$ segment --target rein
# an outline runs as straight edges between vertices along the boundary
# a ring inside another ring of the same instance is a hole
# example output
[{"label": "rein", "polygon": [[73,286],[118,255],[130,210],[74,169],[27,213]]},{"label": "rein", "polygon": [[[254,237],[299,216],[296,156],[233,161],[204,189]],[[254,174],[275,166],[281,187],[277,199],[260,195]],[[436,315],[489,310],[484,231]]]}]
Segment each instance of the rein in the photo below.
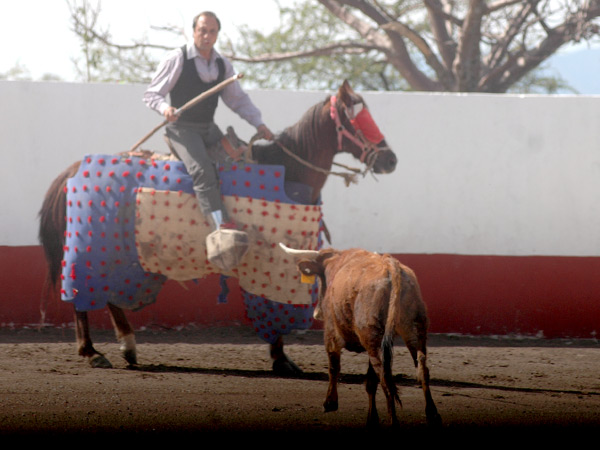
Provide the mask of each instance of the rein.
[{"label": "rein", "polygon": [[345,173],[330,171],[314,165],[296,155],[292,151],[287,148],[279,141],[275,141],[278,146],[286,153],[301,163],[314,170],[323,173],[327,175],[334,175],[338,176],[343,177],[345,182],[346,186],[348,186],[352,183],[357,183],[356,175],[361,172],[357,169],[346,168],[357,173]]},{"label": "rein", "polygon": [[[338,153],[342,148],[342,138],[346,137],[358,146],[363,149],[360,159],[366,166],[364,170],[350,167],[334,162],[332,164],[342,167],[352,173],[336,172],[319,167],[305,160],[294,153],[277,140],[274,141],[284,152],[302,164],[318,172],[328,175],[334,175],[344,178],[346,186],[358,182],[357,175],[362,174],[364,178],[367,172],[371,172],[379,151],[385,149],[379,147],[374,143],[365,138],[362,131],[358,127],[353,135],[341,122],[336,106],[336,97],[332,96],[330,102],[330,115],[336,125],[338,148]],[[246,162],[253,162],[251,154],[254,141],[260,139],[255,135],[250,141],[245,156]]]},{"label": "rein", "polygon": [[[352,168],[335,163],[332,163],[342,167],[354,173],[345,173],[330,171],[315,165],[303,159],[294,153],[277,140],[273,141],[286,153],[291,157],[295,159],[302,164],[318,172],[328,175],[335,175],[344,178],[344,181],[347,187],[352,183],[356,183],[358,182],[356,178],[357,174],[361,173],[360,169]],[[259,139],[258,136],[254,136],[250,141],[244,156],[246,163],[255,163],[251,156],[253,145],[255,141]]]}]

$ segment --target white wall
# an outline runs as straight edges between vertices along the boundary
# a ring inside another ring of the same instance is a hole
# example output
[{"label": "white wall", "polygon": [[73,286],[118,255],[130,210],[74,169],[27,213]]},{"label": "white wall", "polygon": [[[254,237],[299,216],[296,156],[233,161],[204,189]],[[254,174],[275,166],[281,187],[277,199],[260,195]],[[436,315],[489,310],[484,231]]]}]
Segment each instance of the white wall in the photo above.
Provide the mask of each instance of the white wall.
[{"label": "white wall", "polygon": [[346,190],[338,183],[330,183],[326,198],[347,204],[348,222],[332,213],[326,204],[326,218],[345,246],[355,242],[376,250],[403,253],[447,253],[513,255],[600,255],[600,97],[581,97],[425,94],[380,94],[367,97],[371,108],[400,159],[399,166],[394,175],[378,177],[379,183],[369,181]]},{"label": "white wall", "polygon": [[[456,253],[463,254],[600,256],[600,97],[479,95],[407,93],[364,93],[373,115],[400,160],[395,174],[363,177],[358,184],[347,187],[339,177],[330,177],[324,192],[325,219],[337,248],[360,246],[371,250],[401,253]],[[0,183],[3,192],[0,213],[0,246],[37,245],[37,213],[48,185],[61,170],[87,153],[114,153],[127,150],[163,119],[145,107],[141,101],[144,85],[129,85],[11,82],[0,80],[0,97],[4,101],[0,114],[2,159]],[[264,120],[276,132],[295,122],[305,110],[328,95],[322,92],[252,91],[250,95],[263,112]],[[222,106],[216,117],[223,129],[232,124],[241,137],[248,140],[255,131]],[[143,147],[165,151],[161,130]],[[338,161],[358,166],[357,162],[343,156]]]}]

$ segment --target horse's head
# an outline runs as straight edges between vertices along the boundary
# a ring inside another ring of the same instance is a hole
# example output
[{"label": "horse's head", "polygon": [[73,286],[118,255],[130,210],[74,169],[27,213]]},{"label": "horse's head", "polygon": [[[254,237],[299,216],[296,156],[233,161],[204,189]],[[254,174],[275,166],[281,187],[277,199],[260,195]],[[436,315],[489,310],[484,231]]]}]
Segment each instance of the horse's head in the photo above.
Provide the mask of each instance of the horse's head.
[{"label": "horse's head", "polygon": [[351,153],[355,157],[376,173],[390,173],[394,171],[397,163],[397,158],[388,146],[386,141],[372,117],[363,98],[350,87],[346,79],[339,89],[337,95],[330,98],[330,114],[336,125],[338,151]]}]

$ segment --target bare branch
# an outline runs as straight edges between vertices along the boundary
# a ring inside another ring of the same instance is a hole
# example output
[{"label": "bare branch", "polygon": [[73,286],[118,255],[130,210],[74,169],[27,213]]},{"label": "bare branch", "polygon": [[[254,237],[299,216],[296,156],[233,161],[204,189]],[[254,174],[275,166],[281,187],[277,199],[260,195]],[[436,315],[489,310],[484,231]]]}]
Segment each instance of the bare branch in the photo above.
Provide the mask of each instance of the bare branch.
[{"label": "bare branch", "polygon": [[478,84],[477,90],[487,92],[499,92],[495,86],[498,84],[498,80],[505,74],[509,73],[510,69],[518,63],[519,59],[524,57],[524,51],[522,50],[515,54],[508,56],[503,64],[497,66],[492,70],[484,75],[480,80]]},{"label": "bare branch", "polygon": [[133,50],[143,48],[147,48],[163,50],[169,50],[173,48],[170,46],[160,45],[140,42],[136,42],[132,44],[118,44],[107,39],[106,36],[100,34],[96,32],[94,28],[89,26],[82,23],[77,15],[73,15],[72,18],[75,24],[85,29],[89,36],[99,41],[105,45],[109,47],[114,48],[120,50]]},{"label": "bare branch", "polygon": [[291,52],[272,54],[268,54],[251,57],[238,56],[234,54],[224,55],[235,61],[257,63],[274,62],[287,60],[297,58],[321,56],[328,56],[339,53],[352,54],[350,53],[360,54],[372,50],[382,51],[379,47],[371,45],[355,42],[337,42],[329,45],[314,49],[305,51]]},{"label": "bare branch", "polygon": [[476,88],[480,75],[480,67],[481,63],[480,54],[481,26],[483,16],[487,8],[484,0],[470,0],[470,5],[463,24],[461,37],[457,51],[457,57],[454,62],[454,71],[456,78],[458,91],[471,91]]},{"label": "bare branch", "polygon": [[445,10],[443,6],[439,0],[424,0],[424,4],[429,11],[434,13],[437,18],[451,23],[460,27],[463,25],[463,20],[456,17]]},{"label": "bare branch", "polygon": [[390,28],[385,29],[387,38],[379,33],[367,23],[361,20],[344,8],[342,4],[356,6],[364,13],[382,25],[385,25],[387,22],[384,16],[373,8],[366,4],[366,2],[350,0],[346,1],[326,0],[318,0],[322,4],[343,21],[358,31],[366,40],[377,44],[386,54],[390,62],[415,89],[422,90],[439,90],[441,86],[427,77],[417,66],[413,61],[404,41],[398,31]]},{"label": "bare branch", "polygon": [[[317,0],[326,8],[345,23],[354,29],[364,38],[383,47],[385,46],[385,43],[381,41],[381,37],[371,25],[352,14],[348,10],[341,5],[344,4],[351,4],[356,2],[351,1],[323,0]],[[387,22],[381,15],[380,20],[382,24]],[[372,8],[369,12],[373,13]]]},{"label": "bare branch", "polygon": [[445,12],[439,0],[426,0],[424,2],[428,12],[429,20],[438,48],[446,69],[451,72],[452,66],[456,53],[457,46],[450,36],[446,24],[447,20],[462,27],[462,22],[450,14]]},{"label": "bare branch", "polygon": [[488,13],[496,11],[507,7],[513,5],[518,4],[524,2],[521,0],[501,0],[489,5],[488,5],[486,9],[487,9],[486,13]]},{"label": "bare branch", "polygon": [[535,7],[540,0],[534,0],[523,5],[522,6],[512,21],[508,22],[508,28],[503,34],[502,38],[496,45],[492,46],[487,58],[487,66],[492,70],[498,66],[506,55],[511,44],[520,31],[522,30],[523,24],[529,15],[536,10]]},{"label": "bare branch", "polygon": [[441,63],[428,44],[420,35],[408,27],[398,22],[391,22],[381,27],[387,32],[394,32],[401,36],[410,40],[419,50],[425,58],[427,63],[435,72],[438,78],[444,85],[447,90],[451,89],[454,82],[453,76],[451,74]]},{"label": "bare branch", "polygon": [[[518,59],[516,64],[513,64],[511,68],[503,73],[501,79],[496,85],[497,92],[504,92],[513,84],[527,73],[536,67],[554,53],[565,43],[569,40],[565,38],[568,33],[557,31],[545,39],[535,50],[528,52]],[[569,27],[560,27],[562,29]]]}]

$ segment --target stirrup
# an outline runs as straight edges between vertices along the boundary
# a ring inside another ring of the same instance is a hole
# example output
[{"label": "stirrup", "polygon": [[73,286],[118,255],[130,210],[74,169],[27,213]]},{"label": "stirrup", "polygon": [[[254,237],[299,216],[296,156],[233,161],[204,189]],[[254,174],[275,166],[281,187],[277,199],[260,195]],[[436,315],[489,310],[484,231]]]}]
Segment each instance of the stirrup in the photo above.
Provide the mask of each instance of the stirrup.
[{"label": "stirrup", "polygon": [[233,161],[239,161],[248,148],[246,143],[240,140],[231,126],[227,128],[227,132],[220,141],[225,151]]},{"label": "stirrup", "polygon": [[232,270],[241,263],[249,248],[249,239],[247,233],[238,230],[222,228],[219,228],[209,234],[206,239],[207,255],[209,262],[223,271],[228,272]]}]

